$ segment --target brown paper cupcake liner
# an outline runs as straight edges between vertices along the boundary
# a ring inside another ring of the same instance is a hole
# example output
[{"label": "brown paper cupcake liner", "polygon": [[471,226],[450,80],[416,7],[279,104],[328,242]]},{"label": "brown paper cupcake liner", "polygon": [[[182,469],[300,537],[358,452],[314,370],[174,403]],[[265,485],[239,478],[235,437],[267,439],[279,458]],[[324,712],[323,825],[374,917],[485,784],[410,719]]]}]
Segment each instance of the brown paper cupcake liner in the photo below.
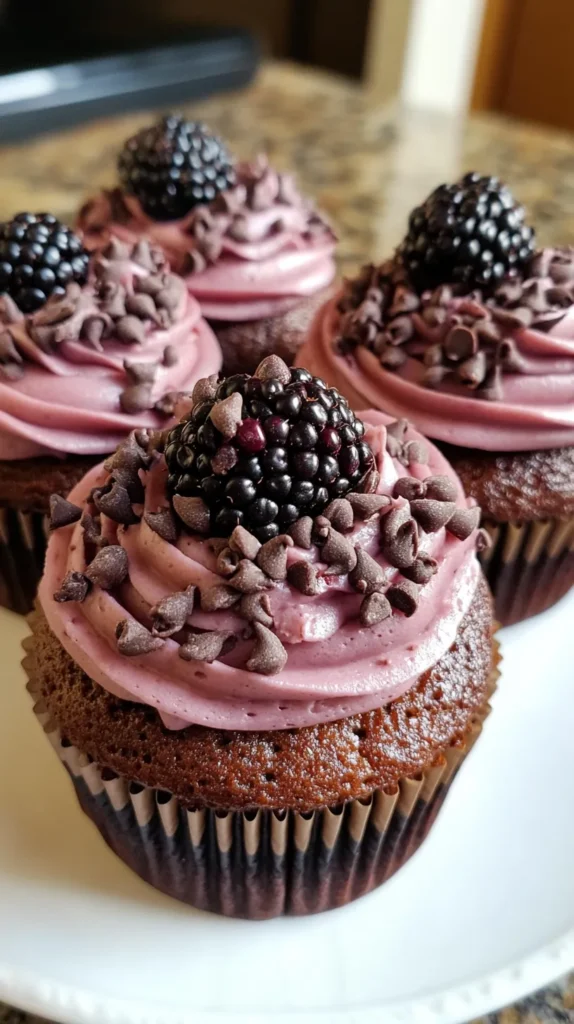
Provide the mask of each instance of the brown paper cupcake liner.
[{"label": "brown paper cupcake liner", "polygon": [[47,543],[48,527],[46,516],[38,512],[26,512],[9,508],[0,508],[0,605],[20,614],[26,614],[32,609],[38,584],[42,574]]},{"label": "brown paper cupcake liner", "polygon": [[[260,809],[246,812],[187,808],[173,795],[126,780],[100,766],[64,739],[41,698],[33,710],[73,783],[79,803],[114,852],[143,879],[166,894],[199,909],[239,918],[264,919],[282,915],[305,915],[341,906],[380,886],[404,864],[423,842],[463,761],[477,739],[490,709],[487,701],[473,719],[466,736],[439,756],[434,767],[415,778],[404,778],[393,791],[375,790],[366,798],[304,813],[287,810]],[[498,675],[498,645],[494,641],[494,658],[488,698],[495,688]],[[33,658],[23,659],[28,675],[33,669]],[[32,677],[27,688],[37,698]]]},{"label": "brown paper cupcake liner", "polygon": [[574,518],[517,523],[497,523],[486,521],[482,524],[491,536],[492,546],[481,554],[482,565],[495,599],[495,617],[503,625],[510,625],[544,611],[561,599],[574,584]]}]

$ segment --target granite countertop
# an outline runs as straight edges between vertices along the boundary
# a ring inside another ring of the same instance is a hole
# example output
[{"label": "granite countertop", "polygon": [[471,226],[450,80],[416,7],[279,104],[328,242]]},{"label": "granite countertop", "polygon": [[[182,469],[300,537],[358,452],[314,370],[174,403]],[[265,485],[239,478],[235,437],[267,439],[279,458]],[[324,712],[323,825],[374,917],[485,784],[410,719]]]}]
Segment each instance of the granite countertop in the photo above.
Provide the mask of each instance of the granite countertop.
[{"label": "granite countertop", "polygon": [[[221,96],[182,108],[187,113],[203,119],[226,138],[237,154],[244,157],[266,150],[275,166],[296,169],[301,183],[330,217],[340,239],[338,262],[342,273],[351,273],[359,263],[387,256],[403,235],[408,212],[437,184],[470,169],[502,176],[526,205],[540,243],[566,243],[574,239],[574,138],[569,135],[519,124],[491,116],[474,116],[462,124],[438,115],[383,109],[369,102],[360,87],[332,76],[286,65],[266,65],[255,84],[240,94]],[[115,157],[124,139],[149,120],[146,114],[104,120],[64,133],[0,149],[0,220],[22,210],[47,210],[70,222],[82,201],[97,187],[114,183]],[[536,1024],[540,1022],[574,1022],[574,974],[517,1005],[485,1018],[491,1024]],[[34,1018],[0,1005],[0,1024],[33,1024]]]}]

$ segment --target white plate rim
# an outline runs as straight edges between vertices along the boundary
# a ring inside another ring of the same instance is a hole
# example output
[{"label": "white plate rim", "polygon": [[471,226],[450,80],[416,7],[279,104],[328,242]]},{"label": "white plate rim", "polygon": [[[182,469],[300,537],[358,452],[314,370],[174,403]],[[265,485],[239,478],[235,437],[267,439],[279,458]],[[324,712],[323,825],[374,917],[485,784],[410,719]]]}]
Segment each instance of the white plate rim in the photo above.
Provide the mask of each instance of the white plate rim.
[{"label": "white plate rim", "polygon": [[[560,938],[498,970],[465,984],[437,992],[420,999],[337,1010],[288,1011],[272,1010],[272,1016],[258,1012],[242,1011],[233,1015],[234,1024],[269,1024],[270,1019],[278,1019],[283,1024],[308,1024],[323,1019],[332,1024],[437,1024],[458,1024],[505,1007],[552,982],[574,968],[574,927]],[[8,963],[0,963],[0,999],[22,1010],[67,1024],[208,1024],[230,1020],[227,1011],[203,1011],[167,1012],[160,1007],[103,997],[95,992],[66,985],[13,968]]]}]

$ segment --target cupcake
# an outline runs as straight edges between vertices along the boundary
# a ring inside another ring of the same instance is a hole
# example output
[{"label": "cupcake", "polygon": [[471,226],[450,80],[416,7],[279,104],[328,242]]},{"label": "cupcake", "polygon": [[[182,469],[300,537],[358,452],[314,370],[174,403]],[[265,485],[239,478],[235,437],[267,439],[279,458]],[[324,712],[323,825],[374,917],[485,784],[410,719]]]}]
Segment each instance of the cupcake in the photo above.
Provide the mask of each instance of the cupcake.
[{"label": "cupcake", "polygon": [[[65,520],[50,541],[25,664],[37,714],[71,777],[81,806],[119,857],[156,888],[201,909],[247,918],[309,913],[345,904],[386,881],[423,841],[466,754],[480,731],[496,676],[490,596],[474,552],[482,540],[478,509],[467,502],[457,478],[441,453],[407,424],[372,410],[356,418],[338,392],[303,370],[290,370],[278,357],[267,357],[254,374],[199,382],[185,418],[157,443],[132,435],[107,465],[93,468],[71,493]],[[130,504],[119,500],[119,488],[133,489]],[[262,402],[273,410],[263,419]]]},{"label": "cupcake", "polygon": [[[218,371],[222,360],[218,343],[180,277],[170,272],[162,253],[143,241],[133,244],[114,240],[104,252],[89,259],[78,238],[50,214],[20,214],[0,227],[0,602],[18,612],[29,610],[42,568],[45,545],[44,524],[51,494],[63,495],[135,428],[156,430],[164,427],[173,413],[175,393],[191,388],[199,378]],[[58,516],[58,502],[54,499],[54,515]]]},{"label": "cupcake", "polygon": [[172,267],[183,276],[221,343],[225,372],[253,371],[263,357],[274,352],[291,364],[316,310],[325,300],[335,273],[333,258],[335,238],[323,218],[299,191],[290,175],[274,172],[263,157],[251,163],[234,163],[224,144],[204,126],[172,116],[144,129],[127,141],[118,159],[120,186],[88,200],[80,212],[78,224],[88,249],[101,248],[114,236],[131,243],[146,235],[163,248]]},{"label": "cupcake", "polygon": [[356,410],[370,404],[397,417],[407,417],[440,445],[460,477],[466,491],[480,505],[492,545],[482,553],[483,565],[495,596],[497,620],[509,625],[552,606],[574,584],[574,249],[566,248],[535,249],[534,233],[508,189],[495,179],[469,174],[455,185],[439,187],[410,217],[408,234],[391,261],[364,268],[316,317],[300,359],[342,390]]}]

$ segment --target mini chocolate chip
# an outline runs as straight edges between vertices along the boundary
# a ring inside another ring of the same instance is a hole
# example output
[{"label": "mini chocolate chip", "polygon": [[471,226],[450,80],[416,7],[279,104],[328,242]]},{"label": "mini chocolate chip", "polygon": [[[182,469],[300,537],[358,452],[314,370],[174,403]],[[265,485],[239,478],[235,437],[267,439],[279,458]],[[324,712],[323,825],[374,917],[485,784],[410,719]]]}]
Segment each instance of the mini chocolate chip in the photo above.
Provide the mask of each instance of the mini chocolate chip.
[{"label": "mini chocolate chip", "polygon": [[89,588],[89,580],[80,572],[74,571],[70,571],[64,578],[60,587],[53,595],[55,601],[59,603],[68,602],[83,602],[87,595]]},{"label": "mini chocolate chip", "polygon": [[150,609],[150,617],[152,621],[152,635],[167,638],[180,631],[184,626],[188,617],[192,614],[196,587],[191,585],[184,590],[167,596]]},{"label": "mini chocolate chip", "polygon": [[264,592],[256,592],[256,593],[244,595],[241,599],[239,607],[240,614],[246,619],[252,622],[258,622],[265,626],[272,627],[273,623],[269,595]]},{"label": "mini chocolate chip", "polygon": [[107,259],[113,261],[125,261],[129,259],[131,254],[130,246],[113,236],[101,254]]},{"label": "mini chocolate chip", "polygon": [[217,430],[227,439],[234,437],[243,418],[243,400],[241,395],[237,391],[228,397],[217,402],[213,406],[209,414],[211,421]]},{"label": "mini chocolate chip", "polygon": [[319,545],[323,544],[329,535],[331,527],[330,521],[324,515],[318,515],[313,521],[312,534],[312,538],[315,543]]},{"label": "mini chocolate chip", "polygon": [[172,319],[176,312],[177,308],[181,301],[182,294],[179,288],[176,284],[175,279],[171,278],[167,287],[158,292],[154,299],[158,310],[165,310],[169,315],[169,319]]},{"label": "mini chocolate chip", "polygon": [[152,250],[149,242],[144,238],[135,243],[130,256],[131,260],[136,263],[144,269],[152,273],[156,271],[156,262],[153,257]]},{"label": "mini chocolate chip", "polygon": [[[143,344],[145,340],[146,334],[145,328],[141,320],[133,315],[124,315],[119,318],[116,323],[114,329],[114,333],[119,340],[127,344]],[[112,315],[111,310],[106,310]]]},{"label": "mini chocolate chip", "polygon": [[127,375],[134,384],[141,384],[152,385],[157,377],[158,369],[158,364],[154,362],[144,362],[125,359],[123,364]]},{"label": "mini chocolate chip", "polygon": [[318,579],[318,574],[315,565],[305,560],[292,563],[288,568],[287,573],[287,580],[293,587],[306,596],[313,596],[319,593],[320,589]]},{"label": "mini chocolate chip", "polygon": [[230,445],[222,445],[211,459],[211,466],[215,474],[220,475],[226,475],[236,464],[238,460],[238,454],[236,449]]},{"label": "mini chocolate chip", "polygon": [[177,524],[174,516],[169,508],[163,508],[154,513],[150,512],[145,512],[144,517],[144,521],[153,532],[169,543],[175,544],[177,540],[178,534]]},{"label": "mini chocolate chip", "polygon": [[226,546],[218,555],[216,561],[216,572],[223,576],[231,576],[235,571],[239,562],[240,557],[236,552],[232,551],[230,547]]},{"label": "mini chocolate chip", "polygon": [[390,322],[382,333],[384,339],[387,344],[392,347],[398,347],[409,341],[414,336],[414,325],[411,316],[399,316]]},{"label": "mini chocolate chip", "polygon": [[467,360],[477,352],[478,346],[478,339],[475,331],[468,327],[460,326],[454,326],[448,333],[444,341],[444,351],[447,358],[456,362]]},{"label": "mini chocolate chip", "polygon": [[440,343],[436,343],[428,346],[425,350],[423,358],[423,362],[426,367],[442,366],[444,362],[444,354],[442,345]]},{"label": "mini chocolate chip", "polygon": [[243,558],[253,560],[255,559],[261,547],[259,540],[245,528],[241,526],[236,526],[229,537],[229,547]]},{"label": "mini chocolate chip", "polygon": [[505,371],[516,373],[527,372],[527,362],[521,355],[514,340],[510,338],[505,338],[499,344],[497,349],[496,356],[500,361]]},{"label": "mini chocolate chip", "polygon": [[426,533],[434,533],[446,525],[453,513],[455,508],[455,502],[426,498],[412,500],[410,506],[412,515]]},{"label": "mini chocolate chip", "polygon": [[389,587],[386,593],[387,599],[392,607],[400,611],[407,617],[412,616],[417,609],[419,596],[419,586],[406,578]]},{"label": "mini chocolate chip", "polygon": [[151,389],[149,385],[145,384],[134,384],[127,387],[120,395],[119,399],[121,410],[128,415],[134,415],[149,410],[152,406]]},{"label": "mini chocolate chip", "polygon": [[108,545],[99,551],[85,571],[86,577],[94,584],[107,591],[120,586],[128,576],[129,567],[127,554],[120,545]]},{"label": "mini chocolate chip", "polygon": [[513,306],[519,304],[522,298],[523,291],[522,282],[518,280],[516,281],[506,281],[496,289],[495,298],[503,307]]},{"label": "mini chocolate chip", "polygon": [[502,328],[496,325],[492,319],[487,318],[474,322],[474,328],[480,341],[486,344],[496,344],[500,339],[502,335]]},{"label": "mini chocolate chip", "polygon": [[259,622],[255,622],[253,626],[255,637],[255,642],[250,657],[247,662],[246,666],[249,671],[267,675],[273,675],[281,672],[287,662],[287,653],[278,637],[266,627]]},{"label": "mini chocolate chip", "polygon": [[422,551],[413,564],[409,567],[401,570],[403,575],[408,579],[417,584],[424,585],[429,582],[432,577],[438,570],[438,563],[433,557]]},{"label": "mini chocolate chip", "polygon": [[392,317],[397,316],[402,313],[407,313],[412,312],[418,309],[420,305],[420,297],[412,290],[402,285],[398,285],[395,289],[391,305],[387,311],[388,315]]},{"label": "mini chocolate chip", "polygon": [[387,598],[383,593],[375,592],[365,596],[360,606],[359,617],[361,625],[366,628],[374,626],[389,617],[392,613],[392,608]]},{"label": "mini chocolate chip", "polygon": [[281,384],[286,385],[290,383],[291,379],[291,372],[285,362],[278,356],[273,354],[264,358],[259,364],[254,375],[261,380],[274,379],[279,380]]},{"label": "mini chocolate chip", "polygon": [[427,477],[424,482],[426,492],[424,497],[435,499],[439,501],[450,502],[456,501],[458,492],[455,482],[451,478],[446,475],[437,475]]},{"label": "mini chocolate chip", "polygon": [[82,515],[82,509],[61,496],[57,494],[51,494],[49,503],[50,511],[50,530],[56,530],[70,525],[79,521]]},{"label": "mini chocolate chip", "polygon": [[135,316],[142,320],[150,320],[157,325],[158,323],[158,317],[155,303],[152,297],[144,293],[128,293],[125,300],[126,312]]},{"label": "mini chocolate chip", "polygon": [[443,325],[446,321],[448,317],[448,311],[444,308],[433,306],[429,306],[422,310],[421,314],[422,318],[427,325],[431,327],[438,327]]},{"label": "mini chocolate chip", "polygon": [[389,496],[385,494],[357,493],[352,492],[347,495],[347,500],[351,505],[355,516],[361,520],[367,520],[391,504],[391,500]]},{"label": "mini chocolate chip", "polygon": [[433,305],[444,306],[448,306],[451,302],[453,298],[453,291],[451,287],[447,285],[439,285],[432,293],[430,299]]},{"label": "mini chocolate chip", "polygon": [[380,364],[386,369],[393,371],[400,369],[406,361],[407,357],[405,352],[400,348],[394,347],[391,345],[386,345],[382,350],[380,354]]},{"label": "mini chocolate chip", "polygon": [[165,286],[166,280],[165,275],[153,274],[146,276],[139,276],[134,277],[133,286],[136,292],[142,293],[153,296],[157,295]]},{"label": "mini chocolate chip", "polygon": [[164,394],[153,406],[154,411],[160,415],[168,418],[173,417],[176,413],[177,404],[180,399],[179,393],[175,391],[169,391]]},{"label": "mini chocolate chip", "polygon": [[353,507],[347,499],[343,498],[338,498],[330,502],[323,514],[331,523],[334,528],[341,532],[347,532],[353,529],[354,521],[354,516]]},{"label": "mini chocolate chip", "polygon": [[82,515],[80,523],[84,533],[84,543],[93,544],[99,547],[107,546],[110,542],[101,535],[101,525],[99,519],[97,519],[85,510]]},{"label": "mini chocolate chip", "polygon": [[210,514],[209,509],[203,500],[198,497],[191,497],[175,494],[172,499],[172,503],[175,511],[181,520],[191,531],[204,535],[209,532],[210,524]]},{"label": "mini chocolate chip", "polygon": [[470,535],[479,525],[481,514],[481,509],[477,506],[464,509],[456,509],[450,518],[447,523],[447,530],[456,537],[461,540],[467,539]]},{"label": "mini chocolate chip", "polygon": [[416,523],[410,512],[408,504],[392,509],[380,517],[381,546],[384,556],[389,563],[397,568],[402,569],[412,565],[418,553],[418,532]]},{"label": "mini chocolate chip", "polygon": [[431,389],[439,388],[444,379],[450,371],[444,365],[434,365],[426,368],[422,378],[422,385]]},{"label": "mini chocolate chip", "polygon": [[309,516],[303,516],[297,520],[289,529],[289,533],[292,537],[296,546],[305,549],[310,549],[312,543],[313,519]]},{"label": "mini chocolate chip", "polygon": [[214,584],[216,585],[200,589],[200,598],[201,610],[205,612],[212,612],[229,609],[240,600],[240,593],[226,584]]},{"label": "mini chocolate chip", "polygon": [[259,550],[256,557],[256,563],[266,576],[275,581],[281,581],[287,579],[287,549],[294,546],[293,538],[286,534],[282,534],[264,543]]},{"label": "mini chocolate chip", "polygon": [[357,554],[352,544],[345,537],[332,527],[331,527],[327,538],[321,548],[321,560],[325,562],[328,567],[326,575],[341,575],[349,572],[354,569],[357,563]]},{"label": "mini chocolate chip", "polygon": [[262,570],[249,559],[241,559],[234,574],[229,580],[229,584],[237,590],[245,594],[250,594],[264,589],[269,586],[269,580]]},{"label": "mini chocolate chip", "polygon": [[207,377],[199,379],[192,390],[192,401],[194,406],[203,402],[213,400],[216,395],[218,387],[218,374],[213,374]]},{"label": "mini chocolate chip", "polygon": [[421,441],[415,440],[405,442],[399,457],[401,462],[406,466],[416,464],[425,466],[428,462],[429,455],[427,446]]},{"label": "mini chocolate chip", "polygon": [[222,537],[210,537],[206,542],[206,546],[217,558],[222,551],[229,545],[229,539]]},{"label": "mini chocolate chip", "polygon": [[500,366],[496,363],[487,373],[483,383],[478,390],[477,393],[480,397],[490,401],[501,401],[503,397],[502,376]]},{"label": "mini chocolate chip", "polygon": [[403,417],[387,424],[386,429],[387,437],[393,437],[401,443],[404,443],[409,426],[409,421]]},{"label": "mini chocolate chip", "polygon": [[162,647],[164,641],[157,636],[153,636],[141,623],[133,619],[126,619],[119,622],[116,628],[117,647],[120,654],[129,657],[138,657],[152,652]]},{"label": "mini chocolate chip", "polygon": [[108,491],[94,495],[94,502],[99,512],[105,514],[108,518],[117,523],[128,526],[139,522],[139,518],[135,513],[133,509],[128,491],[124,486],[117,482],[113,482],[111,489]]},{"label": "mini chocolate chip", "polygon": [[475,354],[460,365],[457,370],[457,376],[466,386],[473,389],[478,387],[483,383],[487,369],[487,360],[485,350],[480,350]]},{"label": "mini chocolate chip", "polygon": [[227,631],[208,631],[201,633],[189,633],[184,643],[180,646],[178,651],[179,657],[186,661],[198,661],[210,663],[218,659],[221,655],[230,651],[235,644],[236,638],[233,632]]},{"label": "mini chocolate chip", "polygon": [[383,569],[375,559],[359,546],[356,546],[357,561],[355,566],[349,573],[349,582],[358,593],[370,594],[380,590],[385,581],[385,575]]},{"label": "mini chocolate chip", "polygon": [[112,321],[108,315],[102,312],[97,315],[89,315],[83,322],[80,333],[80,338],[88,343],[88,345],[97,351],[103,351],[103,347],[101,344],[102,339],[111,333]]},{"label": "mini chocolate chip", "polygon": [[393,492],[393,497],[402,497],[409,501],[418,498],[422,498],[425,496],[426,488],[425,482],[410,476],[406,476],[398,479],[394,485]]}]

